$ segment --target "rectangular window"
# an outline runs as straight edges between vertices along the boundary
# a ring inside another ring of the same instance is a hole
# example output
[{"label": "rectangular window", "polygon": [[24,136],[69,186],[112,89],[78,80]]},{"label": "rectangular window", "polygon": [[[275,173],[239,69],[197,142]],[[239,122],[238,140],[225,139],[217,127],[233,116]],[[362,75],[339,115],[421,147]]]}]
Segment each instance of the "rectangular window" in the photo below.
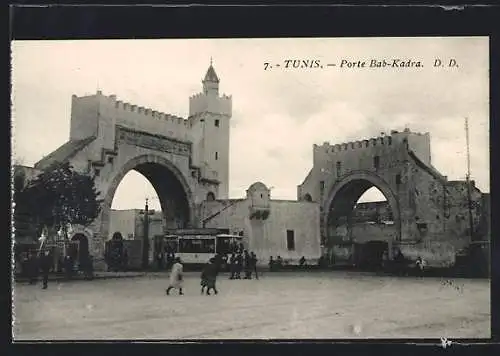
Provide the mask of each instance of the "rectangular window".
[{"label": "rectangular window", "polygon": [[220,123],[219,119],[215,119],[215,126],[218,127],[219,127]]},{"label": "rectangular window", "polygon": [[320,195],[323,195],[324,191],[324,181],[320,181]]},{"label": "rectangular window", "polygon": [[287,235],[287,248],[290,252],[291,251],[295,250],[294,231],[294,230],[288,230],[286,231]]},{"label": "rectangular window", "polygon": [[336,173],[337,177],[340,177],[341,175],[341,163],[342,162],[338,161],[336,163]]},{"label": "rectangular window", "polygon": [[182,237],[179,241],[179,253],[215,253],[215,239],[182,239]]},{"label": "rectangular window", "polygon": [[374,159],[374,167],[375,169],[379,169],[380,163],[380,158],[379,156],[375,156]]},{"label": "rectangular window", "polygon": [[397,185],[401,184],[401,176],[402,175],[398,174],[396,176],[396,183]]},{"label": "rectangular window", "polygon": [[218,152],[215,152],[215,160],[218,160]]}]

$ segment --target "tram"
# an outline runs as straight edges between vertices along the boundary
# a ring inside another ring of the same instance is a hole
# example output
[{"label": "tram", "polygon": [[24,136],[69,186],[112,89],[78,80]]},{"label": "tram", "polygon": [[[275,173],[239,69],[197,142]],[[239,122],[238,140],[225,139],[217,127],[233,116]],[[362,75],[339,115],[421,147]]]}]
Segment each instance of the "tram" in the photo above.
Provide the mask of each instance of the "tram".
[{"label": "tram", "polygon": [[192,265],[201,265],[206,263],[213,257],[217,255],[226,256],[243,248],[243,236],[221,232],[220,230],[197,230],[187,231],[180,230],[173,233],[168,233],[162,237],[161,241],[155,241],[155,249],[160,250],[167,254],[171,254],[181,258],[183,264]]}]

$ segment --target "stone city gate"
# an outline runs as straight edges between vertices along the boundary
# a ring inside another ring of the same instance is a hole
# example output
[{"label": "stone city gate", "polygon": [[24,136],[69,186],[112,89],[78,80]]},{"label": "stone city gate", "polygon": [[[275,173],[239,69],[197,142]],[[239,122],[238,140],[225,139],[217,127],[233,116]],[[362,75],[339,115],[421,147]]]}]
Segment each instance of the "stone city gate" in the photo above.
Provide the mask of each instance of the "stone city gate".
[{"label": "stone city gate", "polygon": [[389,238],[387,242],[410,243],[432,236],[443,236],[449,225],[449,198],[447,191],[448,182],[446,177],[442,175],[431,165],[430,142],[430,135],[411,132],[406,128],[404,132],[392,131],[391,134],[365,140],[333,145],[326,143],[320,146],[313,145],[314,165],[305,180],[298,188],[298,199],[318,202],[322,208],[321,227],[323,238],[335,237],[336,229],[347,222],[359,198],[371,187],[376,187],[383,193],[391,209],[394,221],[393,229],[395,235]]},{"label": "stone city gate", "polygon": [[[95,95],[79,98],[73,95],[72,118],[70,140],[37,163],[34,168],[38,170],[43,170],[58,162],[69,161],[75,170],[94,176],[97,188],[103,201],[100,214],[90,227],[89,251],[97,261],[102,259],[104,252],[104,244],[113,232],[109,230],[109,218],[113,197],[120,182],[129,171],[136,170],[146,177],[155,189],[160,200],[165,228],[180,228],[195,227],[199,225],[195,207],[208,196],[213,197],[218,191],[217,172],[203,166],[199,167],[193,164],[193,150],[192,137],[189,131],[191,121],[157,112],[116,101],[116,96],[104,96],[100,91]],[[124,110],[135,110],[136,116],[133,121],[125,119]]]}]

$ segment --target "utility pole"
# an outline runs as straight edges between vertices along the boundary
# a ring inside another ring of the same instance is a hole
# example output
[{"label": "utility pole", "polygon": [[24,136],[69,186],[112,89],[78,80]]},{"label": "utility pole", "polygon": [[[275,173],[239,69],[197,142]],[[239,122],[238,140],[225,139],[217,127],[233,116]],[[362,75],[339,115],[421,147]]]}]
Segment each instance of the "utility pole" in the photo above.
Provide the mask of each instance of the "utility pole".
[{"label": "utility pole", "polygon": [[150,221],[149,216],[154,214],[155,211],[153,210],[150,211],[148,205],[148,198],[146,198],[145,207],[145,209],[140,211],[140,214],[144,215],[143,220],[143,239],[142,262],[142,266],[144,269],[148,268],[149,264],[149,250],[150,246],[149,241],[149,225]]},{"label": "utility pole", "polygon": [[471,192],[470,171],[470,159],[469,136],[469,132],[468,119],[466,116],[465,121],[466,140],[467,158],[467,173],[466,177],[467,191],[468,206],[469,224],[470,240],[471,242],[474,238],[473,227],[472,204]]}]

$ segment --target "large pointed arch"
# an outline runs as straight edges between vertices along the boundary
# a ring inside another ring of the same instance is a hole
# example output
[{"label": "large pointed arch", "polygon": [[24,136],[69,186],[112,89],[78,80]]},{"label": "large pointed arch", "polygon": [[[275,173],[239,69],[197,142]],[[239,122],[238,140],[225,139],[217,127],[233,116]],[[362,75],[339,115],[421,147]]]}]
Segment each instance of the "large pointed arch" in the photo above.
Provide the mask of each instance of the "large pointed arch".
[{"label": "large pointed arch", "polygon": [[100,233],[103,238],[107,238],[109,231],[109,216],[114,195],[120,183],[127,173],[132,170],[136,170],[147,178],[154,188],[159,198],[161,207],[164,214],[164,220],[168,220],[165,214],[181,214],[180,218],[184,218],[184,227],[193,226],[195,209],[194,205],[193,194],[187,180],[174,163],[158,155],[152,154],[145,154],[128,160],[117,172],[113,174],[104,197],[102,205],[100,228]]},{"label": "large pointed arch", "polygon": [[332,220],[332,214],[344,214],[352,211],[356,203],[365,192],[372,187],[376,187],[386,198],[393,214],[397,239],[401,240],[401,214],[399,202],[397,195],[386,181],[379,176],[369,171],[360,170],[350,172],[344,176],[332,186],[324,203],[324,214],[322,223],[324,227],[324,231],[328,231],[329,222]]}]

